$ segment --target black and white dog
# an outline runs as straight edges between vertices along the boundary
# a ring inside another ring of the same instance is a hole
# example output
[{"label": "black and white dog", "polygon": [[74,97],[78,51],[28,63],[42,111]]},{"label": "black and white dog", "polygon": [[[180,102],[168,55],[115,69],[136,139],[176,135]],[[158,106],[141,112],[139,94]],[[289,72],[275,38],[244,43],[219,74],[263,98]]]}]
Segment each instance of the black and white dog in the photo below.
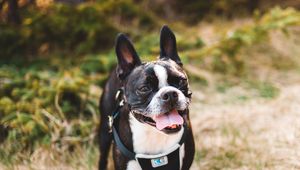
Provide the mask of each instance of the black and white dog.
[{"label": "black and white dog", "polygon": [[[157,61],[148,62],[142,63],[132,44],[124,34],[119,34],[116,41],[116,51],[118,62],[118,66],[111,74],[105,86],[100,102],[101,121],[100,128],[100,151],[99,170],[107,169],[107,160],[112,140],[114,139],[113,151],[114,165],[116,170],[138,170],[143,169],[148,170],[152,169],[163,170],[185,170],[189,169],[193,161],[194,153],[194,141],[189,116],[189,105],[191,98],[187,76],[182,67],[182,63],[177,52],[176,41],[175,34],[166,26],[162,26],[160,38],[160,55]],[[116,94],[121,91],[118,89],[123,89],[121,94],[122,104],[116,99]],[[113,124],[111,118],[117,111]],[[134,157],[128,156],[127,152],[133,153]],[[112,126],[115,130],[111,133]]]}]

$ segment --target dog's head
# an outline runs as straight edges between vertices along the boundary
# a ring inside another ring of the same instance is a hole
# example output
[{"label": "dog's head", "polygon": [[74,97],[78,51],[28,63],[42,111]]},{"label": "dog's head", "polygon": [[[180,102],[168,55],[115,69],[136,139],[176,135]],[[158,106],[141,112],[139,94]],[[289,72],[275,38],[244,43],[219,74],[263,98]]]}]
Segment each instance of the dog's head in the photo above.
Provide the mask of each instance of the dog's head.
[{"label": "dog's head", "polygon": [[124,84],[126,102],[130,105],[131,114],[142,123],[146,123],[166,133],[173,133],[179,131],[186,120],[186,118],[191,97],[191,93],[189,90],[188,78],[182,67],[182,63],[177,53],[176,40],[175,36],[171,30],[166,26],[161,29],[160,42],[160,55],[157,61],[142,63],[139,58],[132,44],[124,34],[120,34],[117,39],[116,46],[116,52],[118,59],[117,75]]}]

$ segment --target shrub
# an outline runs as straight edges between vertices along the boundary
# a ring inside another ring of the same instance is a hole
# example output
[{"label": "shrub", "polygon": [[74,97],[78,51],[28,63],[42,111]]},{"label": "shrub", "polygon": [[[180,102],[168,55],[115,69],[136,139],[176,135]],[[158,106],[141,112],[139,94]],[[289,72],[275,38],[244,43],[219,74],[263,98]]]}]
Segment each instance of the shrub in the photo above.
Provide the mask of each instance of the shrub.
[{"label": "shrub", "polygon": [[19,26],[11,25],[4,22],[0,22],[0,58],[10,59],[13,56],[21,56],[23,57],[27,55],[36,56],[37,53],[45,53],[57,50],[77,55],[80,54],[93,53],[110,48],[114,44],[115,35],[122,30],[122,24],[132,25],[132,27],[145,29],[146,28],[151,29],[155,23],[152,17],[132,3],[131,1],[104,1],[97,3],[85,3],[75,6],[56,3],[51,4],[47,9],[40,9],[32,7],[23,9],[21,12],[23,20],[22,24]]}]

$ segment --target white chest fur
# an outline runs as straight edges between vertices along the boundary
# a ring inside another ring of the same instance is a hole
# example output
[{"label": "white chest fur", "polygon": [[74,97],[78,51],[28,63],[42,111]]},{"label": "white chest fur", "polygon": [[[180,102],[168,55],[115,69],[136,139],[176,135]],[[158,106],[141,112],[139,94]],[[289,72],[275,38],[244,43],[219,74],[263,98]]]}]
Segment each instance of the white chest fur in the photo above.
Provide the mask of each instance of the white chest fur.
[{"label": "white chest fur", "polygon": [[[153,155],[160,154],[166,152],[180,141],[181,138],[183,133],[183,127],[178,133],[169,135],[162,132],[161,132],[155,128],[145,124],[141,123],[137,120],[130,113],[130,127],[132,132],[133,144],[134,152],[140,154],[148,154]],[[136,161],[130,161],[127,166],[127,170],[136,170],[140,169],[140,167]],[[182,164],[182,160],[184,156],[184,144],[183,144],[180,149],[180,167]]]}]

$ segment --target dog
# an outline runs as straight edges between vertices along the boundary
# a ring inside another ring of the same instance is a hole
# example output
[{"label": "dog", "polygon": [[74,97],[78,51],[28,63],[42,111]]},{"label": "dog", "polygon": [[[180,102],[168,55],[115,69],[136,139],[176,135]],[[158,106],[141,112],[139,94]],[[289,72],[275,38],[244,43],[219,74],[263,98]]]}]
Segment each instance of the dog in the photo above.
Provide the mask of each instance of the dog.
[{"label": "dog", "polygon": [[160,55],[158,60],[150,62],[141,62],[141,61],[130,40],[122,33],[117,36],[115,49],[118,61],[118,65],[111,73],[104,87],[103,93],[100,99],[100,105],[101,119],[99,131],[100,137],[100,151],[99,170],[107,169],[107,161],[111,143],[114,141],[113,146],[113,152],[114,166],[116,170],[138,170],[142,169],[147,170],[153,169],[160,170],[188,170],[193,162],[195,149],[193,136],[189,116],[189,106],[191,99],[187,74],[183,71],[183,65],[177,53],[176,37],[168,26],[163,26],[160,33]]}]

